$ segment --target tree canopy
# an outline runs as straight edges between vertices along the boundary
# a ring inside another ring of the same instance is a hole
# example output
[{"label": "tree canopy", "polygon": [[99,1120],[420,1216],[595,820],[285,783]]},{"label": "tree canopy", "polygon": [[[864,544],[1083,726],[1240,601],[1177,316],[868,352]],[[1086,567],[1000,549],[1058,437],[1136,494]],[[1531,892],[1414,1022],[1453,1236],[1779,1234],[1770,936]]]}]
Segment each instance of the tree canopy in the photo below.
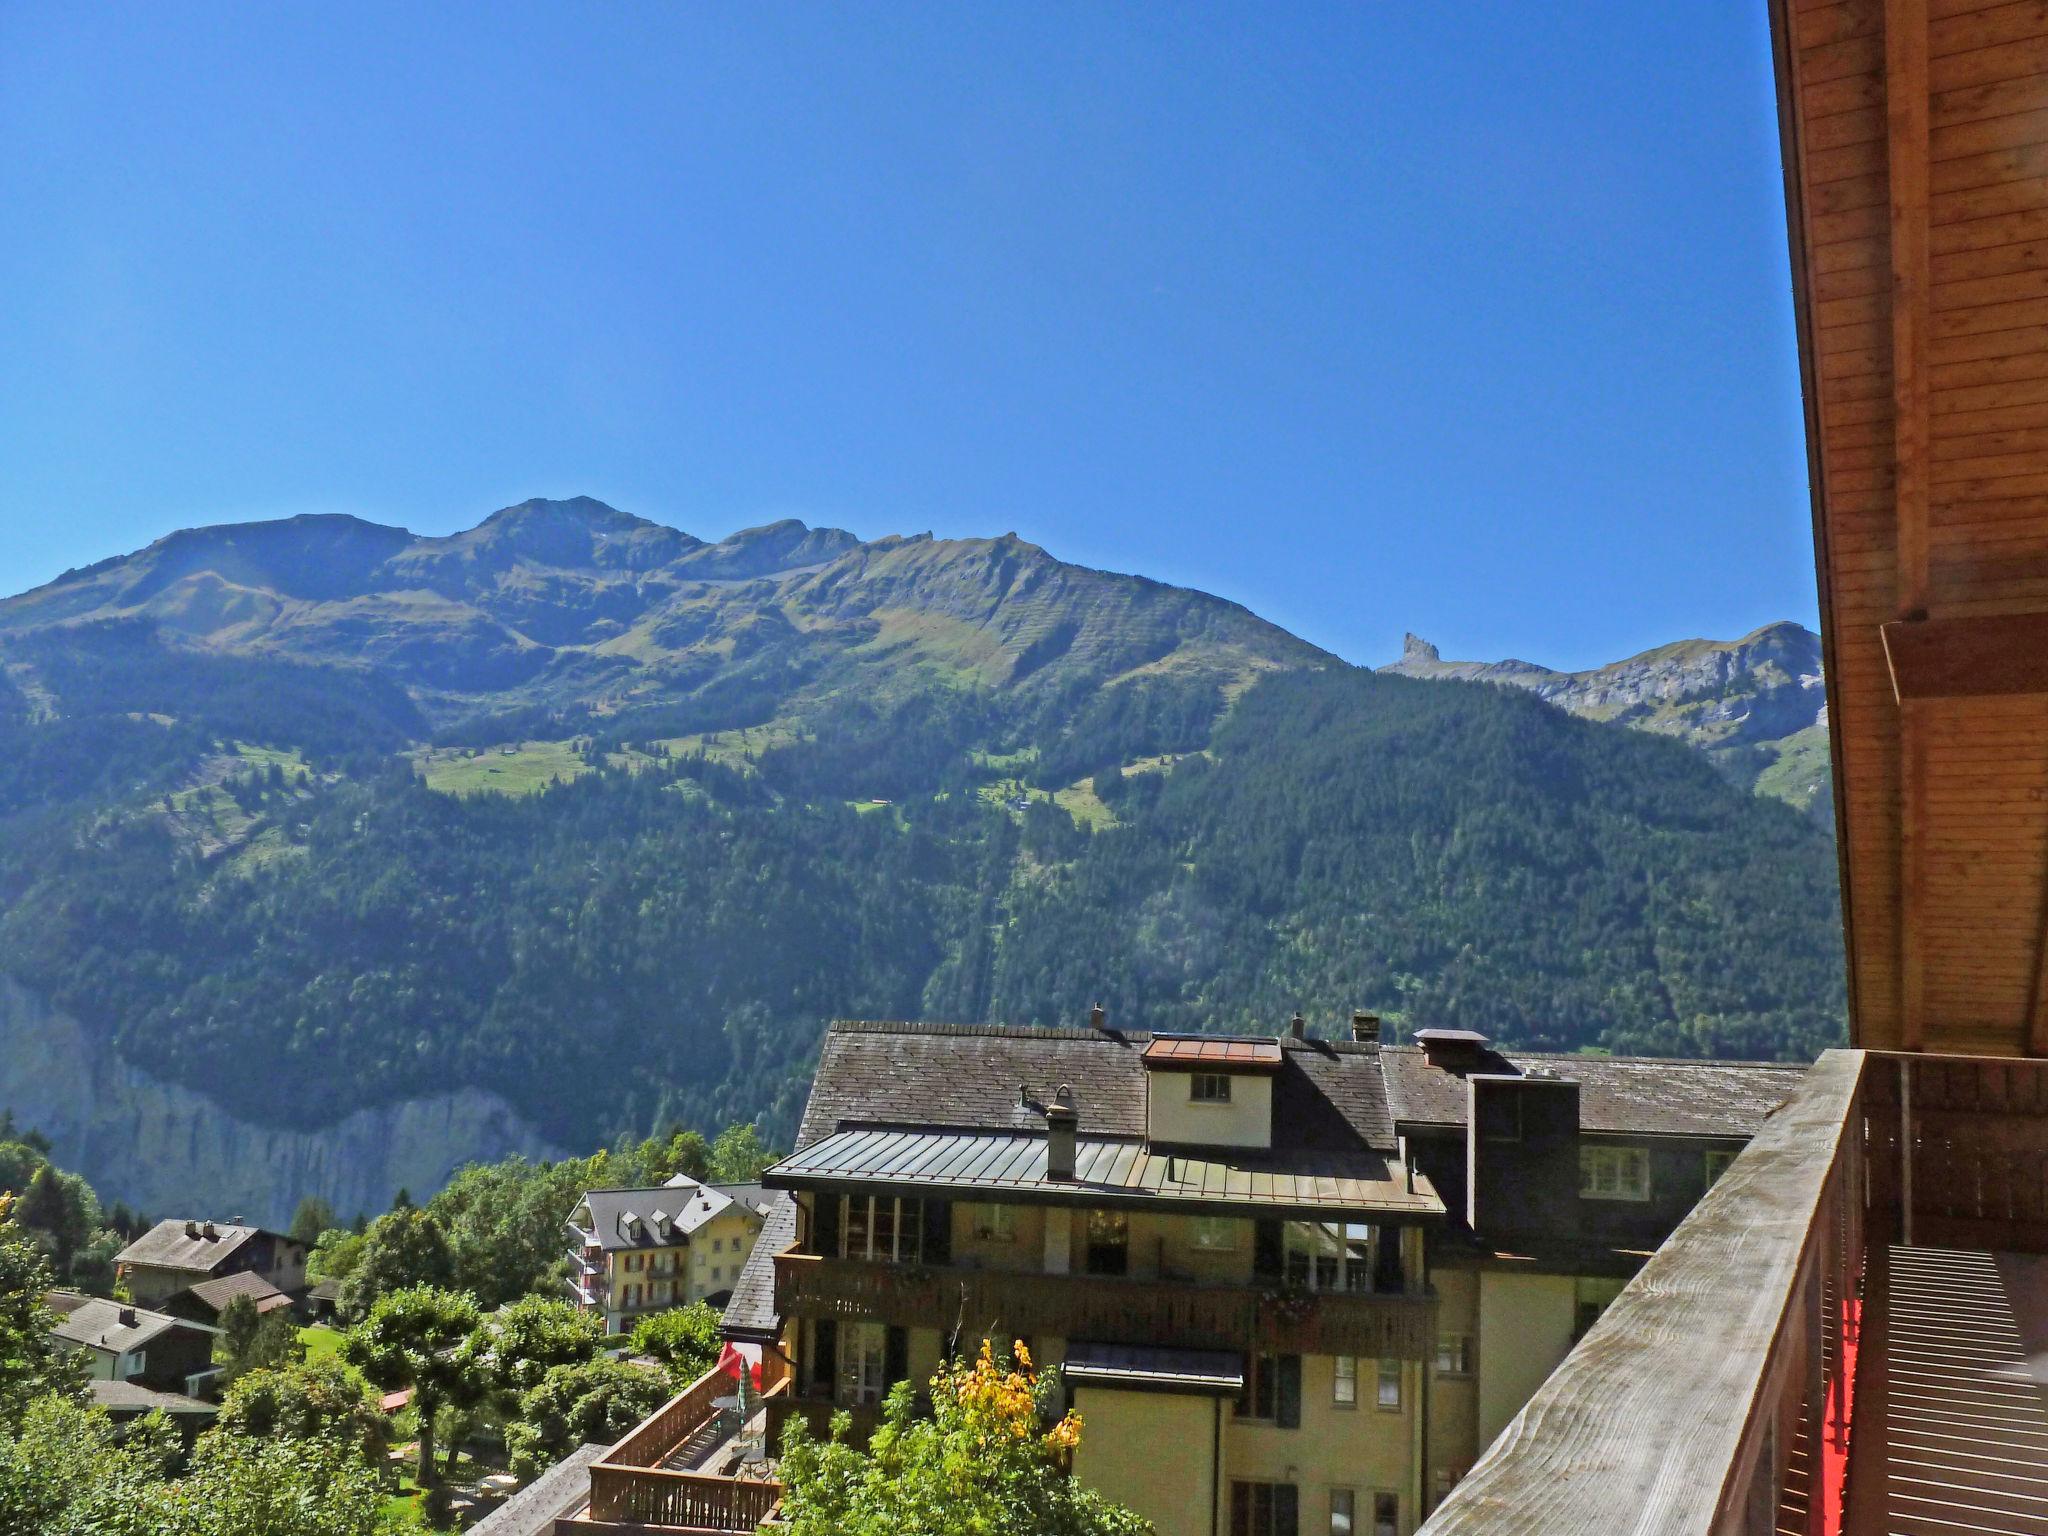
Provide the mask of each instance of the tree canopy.
[{"label": "tree canopy", "polygon": [[977,1360],[946,1364],[929,1382],[932,1416],[918,1419],[910,1382],[897,1383],[886,1400],[883,1422],[864,1453],[849,1442],[850,1416],[836,1415],[830,1441],[816,1441],[800,1417],[789,1420],[782,1453],[783,1515],[791,1536],[1144,1536],[1153,1529],[1147,1521],[1076,1483],[1066,1471],[1084,1428],[1077,1414],[1059,1412],[1057,1374],[1037,1375],[1021,1342],[1012,1359],[998,1359],[986,1342]]}]

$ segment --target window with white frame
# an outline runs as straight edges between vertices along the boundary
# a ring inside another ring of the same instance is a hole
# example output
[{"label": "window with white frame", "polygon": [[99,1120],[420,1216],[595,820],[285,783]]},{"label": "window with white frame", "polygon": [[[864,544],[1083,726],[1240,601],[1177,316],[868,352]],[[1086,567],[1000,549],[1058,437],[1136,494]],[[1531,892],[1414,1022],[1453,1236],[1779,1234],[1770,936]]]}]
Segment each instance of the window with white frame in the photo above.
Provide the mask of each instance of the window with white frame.
[{"label": "window with white frame", "polygon": [[1379,1409],[1396,1413],[1401,1407],[1401,1363],[1398,1359],[1384,1358],[1378,1362],[1377,1394],[1376,1400]]},{"label": "window with white frame", "polygon": [[859,1321],[842,1324],[839,1330],[839,1368],[840,1404],[848,1406],[873,1404],[880,1401],[886,1390],[887,1329],[882,1323]]},{"label": "window with white frame", "polygon": [[889,1196],[842,1195],[841,1257],[913,1265],[921,1261],[922,1201]]},{"label": "window with white frame", "polygon": [[1333,1359],[1333,1404],[1339,1407],[1350,1408],[1356,1406],[1358,1398],[1358,1362],[1355,1357],[1339,1356]]},{"label": "window with white frame", "polygon": [[1643,1148],[1619,1146],[1581,1146],[1581,1196],[1602,1199],[1643,1201],[1649,1199],[1650,1189],[1649,1153]]},{"label": "window with white frame", "polygon": [[999,1203],[970,1204],[968,1211],[970,1230],[973,1237],[979,1241],[1007,1243],[1016,1241],[1016,1207]]},{"label": "window with white frame", "polygon": [[1440,1335],[1436,1343],[1435,1371],[1442,1376],[1468,1376],[1472,1374],[1473,1339],[1469,1334],[1457,1333]]},{"label": "window with white frame", "polygon": [[1231,1079],[1228,1074],[1216,1073],[1193,1073],[1191,1077],[1190,1099],[1194,1103],[1227,1104],[1231,1101]]},{"label": "window with white frame", "polygon": [[1198,1250],[1222,1252],[1234,1251],[1240,1247],[1245,1223],[1236,1218],[1203,1215],[1192,1219],[1192,1246]]}]

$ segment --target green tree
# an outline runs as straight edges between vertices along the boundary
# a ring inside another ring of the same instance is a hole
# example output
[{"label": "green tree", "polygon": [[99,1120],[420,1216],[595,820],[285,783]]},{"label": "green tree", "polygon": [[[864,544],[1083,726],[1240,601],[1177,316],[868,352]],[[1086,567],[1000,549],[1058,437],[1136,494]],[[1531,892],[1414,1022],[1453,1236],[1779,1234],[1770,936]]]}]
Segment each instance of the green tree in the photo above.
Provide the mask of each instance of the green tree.
[{"label": "green tree", "polygon": [[406,1204],[372,1222],[356,1262],[344,1285],[339,1307],[342,1318],[353,1323],[367,1316],[378,1299],[386,1294],[413,1287],[448,1287],[453,1281],[454,1265],[447,1238],[439,1221],[427,1211]]},{"label": "green tree", "polygon": [[58,1346],[51,1332],[55,1320],[42,1298],[54,1281],[47,1259],[7,1216],[8,1197],[0,1195],[0,1433],[13,1430],[36,1399],[49,1395],[75,1399],[83,1397],[83,1372],[73,1355]]},{"label": "green tree", "polygon": [[154,1486],[177,1445],[176,1434],[157,1413],[146,1416],[118,1437],[109,1416],[95,1407],[60,1395],[46,1393],[27,1406],[11,1433],[0,1435],[0,1531],[10,1536],[155,1536],[156,1528],[142,1523],[141,1511],[155,1496]]},{"label": "green tree", "polygon": [[661,1361],[675,1384],[682,1387],[715,1365],[723,1350],[720,1312],[702,1301],[643,1317],[635,1326],[630,1341],[633,1351]]},{"label": "green tree", "polygon": [[563,1300],[527,1295],[486,1318],[465,1346],[479,1380],[489,1383],[490,1390],[513,1398],[534,1388],[553,1367],[582,1364],[596,1358],[606,1347],[602,1319]]},{"label": "green tree", "polygon": [[748,1183],[757,1180],[763,1170],[776,1160],[777,1155],[763,1143],[757,1127],[751,1123],[738,1123],[730,1126],[719,1134],[711,1148],[710,1183]]},{"label": "green tree", "polygon": [[517,1419],[506,1427],[505,1440],[513,1472],[522,1478],[532,1478],[583,1443],[613,1443],[670,1397],[671,1385],[663,1373],[601,1357],[579,1365],[557,1365],[521,1397]]},{"label": "green tree", "polygon": [[310,1247],[327,1231],[337,1226],[336,1215],[330,1203],[319,1196],[307,1196],[299,1202],[288,1229],[288,1236]]},{"label": "green tree", "polygon": [[650,1185],[662,1184],[678,1174],[703,1182],[710,1178],[711,1150],[703,1135],[696,1130],[676,1128],[666,1138],[652,1137],[642,1143],[637,1154],[641,1167],[640,1178]]},{"label": "green tree", "polygon": [[433,1452],[435,1418],[443,1407],[465,1408],[479,1397],[484,1384],[478,1380],[474,1357],[463,1348],[482,1318],[474,1299],[465,1293],[412,1285],[380,1296],[366,1317],[344,1337],[343,1354],[374,1385],[387,1392],[411,1390],[418,1427],[418,1480],[425,1487],[438,1477]]},{"label": "green tree", "polygon": [[221,1335],[216,1345],[216,1356],[229,1382],[251,1371],[297,1363],[304,1355],[292,1309],[283,1306],[260,1314],[253,1299],[245,1295],[232,1298],[220,1314]]},{"label": "green tree", "polygon": [[320,1234],[308,1256],[307,1269],[308,1280],[315,1283],[326,1279],[347,1280],[359,1265],[367,1240],[366,1234],[342,1228],[332,1228]]},{"label": "green tree", "polygon": [[608,1153],[589,1158],[539,1164],[517,1156],[495,1163],[466,1165],[425,1208],[447,1235],[452,1267],[451,1284],[470,1290],[487,1309],[544,1287],[560,1277],[564,1244],[562,1222],[584,1190],[619,1179]]},{"label": "green tree", "polygon": [[327,1440],[349,1445],[374,1464],[385,1448],[388,1425],[377,1401],[358,1377],[333,1358],[256,1369],[234,1380],[223,1397],[216,1428],[261,1439]]},{"label": "green tree", "polygon": [[1057,1373],[1037,1377],[1021,1344],[1015,1362],[997,1361],[986,1343],[977,1362],[949,1364],[931,1378],[932,1417],[917,1420],[910,1383],[897,1383],[888,1396],[883,1424],[865,1453],[849,1444],[850,1415],[835,1414],[830,1441],[817,1442],[801,1419],[792,1419],[785,1432],[780,1474],[786,1488],[782,1509],[791,1536],[889,1536],[909,1530],[928,1536],[1144,1536],[1153,1528],[1138,1515],[1082,1487],[1065,1472],[1082,1431],[1078,1416],[1058,1413]]},{"label": "green tree", "polygon": [[377,1536],[386,1529],[383,1509],[385,1495],[379,1476],[350,1445],[317,1439],[262,1439],[216,1429],[200,1437],[187,1476],[152,1488],[134,1531],[152,1536]]}]

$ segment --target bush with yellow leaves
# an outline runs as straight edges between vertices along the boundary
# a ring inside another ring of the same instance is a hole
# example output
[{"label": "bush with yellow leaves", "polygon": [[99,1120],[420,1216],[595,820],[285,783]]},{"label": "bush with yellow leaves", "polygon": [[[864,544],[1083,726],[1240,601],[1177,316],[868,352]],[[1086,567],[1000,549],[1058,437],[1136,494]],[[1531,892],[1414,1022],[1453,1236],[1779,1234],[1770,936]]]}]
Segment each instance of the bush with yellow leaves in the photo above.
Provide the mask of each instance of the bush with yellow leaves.
[{"label": "bush with yellow leaves", "polygon": [[930,1416],[920,1416],[910,1382],[897,1382],[886,1398],[883,1420],[865,1453],[852,1444],[850,1415],[835,1414],[829,1441],[819,1442],[799,1419],[791,1419],[782,1447],[783,1515],[792,1536],[1150,1536],[1150,1523],[1076,1483],[1067,1473],[1083,1427],[1079,1415],[1061,1411],[1057,1372],[1037,1373],[1022,1342],[1000,1359],[986,1340],[976,1360],[948,1362],[929,1381]]}]

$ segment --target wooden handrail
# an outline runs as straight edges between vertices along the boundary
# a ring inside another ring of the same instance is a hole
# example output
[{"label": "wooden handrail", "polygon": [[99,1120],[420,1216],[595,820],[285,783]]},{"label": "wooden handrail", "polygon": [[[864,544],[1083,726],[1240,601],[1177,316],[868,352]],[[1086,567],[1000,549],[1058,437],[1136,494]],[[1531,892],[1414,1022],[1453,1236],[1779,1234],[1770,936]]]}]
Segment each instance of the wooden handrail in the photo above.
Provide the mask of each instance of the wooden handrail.
[{"label": "wooden handrail", "polygon": [[1436,1302],[1432,1296],[1357,1292],[1288,1293],[1275,1285],[1235,1286],[945,1267],[906,1267],[785,1252],[774,1257],[776,1311],[789,1318],[858,1317],[886,1323],[924,1325],[961,1318],[969,1335],[1098,1337],[1134,1343],[1412,1359],[1429,1359],[1434,1352]]},{"label": "wooden handrail", "polygon": [[780,1482],[747,1480],[643,1467],[623,1467],[601,1462],[592,1466],[589,1520],[651,1527],[740,1532],[753,1532],[775,1512],[784,1491]]},{"label": "wooden handrail", "polygon": [[1418,1536],[1707,1536],[1727,1530],[1769,1529],[1802,1413],[1812,1445],[1821,1443],[1820,1415],[1834,1380],[1828,1373],[1842,1298],[1854,1293],[1862,1255],[1862,1098],[1867,1059],[1861,1051],[1830,1050],[1809,1071],[1798,1092],[1782,1106],[1422,1528]]},{"label": "wooden handrail", "polygon": [[717,1412],[711,1400],[736,1389],[733,1376],[714,1367],[696,1379],[626,1435],[604,1458],[604,1464],[616,1467],[657,1467]]}]

